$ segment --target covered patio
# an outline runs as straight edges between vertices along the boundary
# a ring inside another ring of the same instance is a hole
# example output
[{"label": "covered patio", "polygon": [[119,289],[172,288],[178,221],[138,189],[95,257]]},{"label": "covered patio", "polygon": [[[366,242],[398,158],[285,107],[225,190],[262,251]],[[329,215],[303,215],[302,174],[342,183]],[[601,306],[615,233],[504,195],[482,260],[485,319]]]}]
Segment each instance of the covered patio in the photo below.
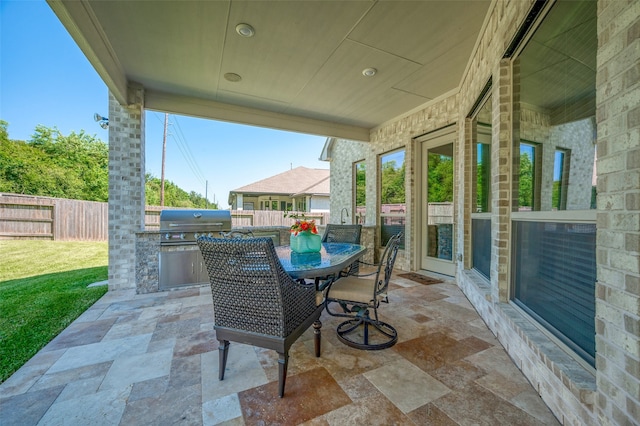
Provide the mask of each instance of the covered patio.
[{"label": "covered patio", "polygon": [[[466,424],[474,422],[536,424],[553,422],[537,394],[563,424],[638,424],[640,376],[640,270],[639,125],[640,3],[631,1],[498,0],[462,1],[307,1],[118,2],[47,0],[54,11],[109,88],[109,294],[2,387],[9,412],[51,424],[68,415],[108,408],[103,423],[172,422],[194,418],[194,423],[260,423],[261,417],[291,412],[283,423],[341,424],[361,414],[367,423]],[[380,211],[382,163],[389,156],[402,155],[405,196],[402,213],[393,214],[407,236],[395,267],[406,271],[443,271],[430,266],[445,262],[450,282],[424,287],[396,279],[386,320],[402,330],[399,344],[379,353],[356,352],[335,342],[333,319],[325,318],[325,352],[319,361],[311,357],[304,340],[294,347],[288,400],[273,399],[274,360],[267,352],[245,349],[241,358],[229,358],[239,371],[220,384],[215,379],[215,350],[205,289],[134,295],[138,236],[144,228],[145,116],[147,109],[331,137],[331,223],[338,223],[342,208],[355,212],[355,168],[366,163],[366,211],[363,225],[371,231],[370,252],[384,245],[385,212]],[[452,198],[445,201],[454,203],[445,261],[428,256],[429,159],[449,159]],[[576,249],[575,241],[586,240],[583,260],[573,270],[590,269],[581,287],[585,321],[575,326],[562,317],[575,302],[575,272],[564,272],[566,248],[546,257],[561,274],[539,278],[547,263],[530,261],[535,249],[543,255],[553,242],[548,236]],[[522,175],[524,157],[532,159],[527,200]],[[569,289],[562,295],[553,292],[560,284]],[[569,336],[576,329],[585,337]],[[238,378],[247,373],[253,382]]]},{"label": "covered patio", "polygon": [[163,292],[137,295],[131,290],[111,291],[107,294],[0,387],[0,409],[3,425],[93,424],[98,425],[186,424],[193,425],[293,425],[302,424],[333,425],[356,424],[383,425],[552,425],[558,422],[453,281],[425,285],[394,275],[389,304],[381,307],[385,319],[399,329],[399,343],[385,351],[362,351],[339,343],[334,330],[340,319],[323,314],[322,357],[314,358],[312,329],[292,346],[285,397],[278,398],[277,354],[273,351],[232,343],[224,381],[218,381],[218,352],[215,338],[210,288],[206,286]]}]

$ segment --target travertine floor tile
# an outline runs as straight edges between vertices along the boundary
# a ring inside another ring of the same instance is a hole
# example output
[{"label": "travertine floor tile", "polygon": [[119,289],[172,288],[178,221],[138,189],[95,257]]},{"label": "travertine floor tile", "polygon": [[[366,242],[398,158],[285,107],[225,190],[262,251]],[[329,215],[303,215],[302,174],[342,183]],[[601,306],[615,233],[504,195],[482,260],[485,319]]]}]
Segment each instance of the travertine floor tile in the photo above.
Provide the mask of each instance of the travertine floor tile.
[{"label": "travertine floor tile", "polygon": [[389,305],[381,305],[380,316],[399,330],[399,342],[391,348],[379,351],[361,351],[340,343],[334,330],[343,319],[322,313],[322,354],[316,359],[312,330],[307,331],[291,348],[284,399],[278,398],[278,355],[273,351],[231,342],[224,381],[218,381],[218,342],[215,336],[210,288],[203,286],[145,295],[127,291],[109,292],[57,338],[0,387],[1,425],[87,425],[176,424],[242,426],[250,424],[327,426],[349,424],[385,425],[465,425],[558,424],[553,416],[454,283],[423,285],[407,280],[391,281]]},{"label": "travertine floor tile", "polygon": [[408,413],[419,407],[439,398],[444,395],[450,392],[450,389],[416,366],[408,361],[401,360],[370,371],[363,374],[370,381],[397,407],[404,413]]},{"label": "travertine floor tile", "polygon": [[286,378],[285,398],[278,398],[278,382],[274,381],[239,393],[239,399],[246,425],[294,425],[299,424],[351,403],[351,400],[326,370],[321,367]]}]

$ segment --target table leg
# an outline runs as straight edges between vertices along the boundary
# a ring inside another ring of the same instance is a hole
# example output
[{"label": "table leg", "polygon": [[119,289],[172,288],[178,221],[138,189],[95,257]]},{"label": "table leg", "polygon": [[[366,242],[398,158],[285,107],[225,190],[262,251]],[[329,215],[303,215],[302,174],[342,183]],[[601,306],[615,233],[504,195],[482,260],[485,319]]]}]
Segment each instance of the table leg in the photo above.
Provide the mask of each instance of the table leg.
[{"label": "table leg", "polygon": [[321,347],[321,330],[322,324],[320,320],[316,320],[313,324],[314,334],[315,357],[320,357]]}]

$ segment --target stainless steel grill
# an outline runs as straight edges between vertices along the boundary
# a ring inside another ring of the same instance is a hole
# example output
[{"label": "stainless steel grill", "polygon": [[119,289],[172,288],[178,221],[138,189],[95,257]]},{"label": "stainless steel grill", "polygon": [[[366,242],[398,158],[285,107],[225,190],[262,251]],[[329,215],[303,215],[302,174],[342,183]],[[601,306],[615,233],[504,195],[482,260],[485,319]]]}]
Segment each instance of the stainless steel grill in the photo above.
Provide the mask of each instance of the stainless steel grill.
[{"label": "stainless steel grill", "polygon": [[220,232],[227,232],[231,230],[232,225],[230,211],[226,210],[163,210],[160,215],[160,223],[161,245],[179,245],[190,244],[195,245],[198,237],[205,235],[205,236],[218,237]]},{"label": "stainless steel grill", "polygon": [[219,237],[221,232],[230,232],[232,225],[230,211],[222,210],[163,210],[160,215],[160,225],[161,247],[159,259],[160,264],[159,271],[159,289],[163,290],[195,284],[208,284],[209,278],[201,254],[196,243],[197,237],[204,236]]}]

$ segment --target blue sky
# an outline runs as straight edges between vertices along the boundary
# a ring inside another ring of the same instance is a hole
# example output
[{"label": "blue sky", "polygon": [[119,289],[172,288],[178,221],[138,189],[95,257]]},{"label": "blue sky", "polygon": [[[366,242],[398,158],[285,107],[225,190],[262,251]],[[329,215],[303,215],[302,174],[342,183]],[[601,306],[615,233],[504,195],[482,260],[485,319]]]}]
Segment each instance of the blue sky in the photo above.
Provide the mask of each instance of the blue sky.
[{"label": "blue sky", "polygon": [[[8,121],[9,139],[30,140],[38,123],[51,128],[57,127],[63,135],[83,131],[108,143],[108,131],[101,128],[93,119],[94,113],[108,115],[108,89],[44,0],[29,1],[19,0],[0,0],[0,119]],[[299,166],[328,169],[330,164],[318,160],[326,138],[322,137],[181,116],[169,115],[165,177],[187,191],[195,191],[219,203],[220,208],[227,208],[228,191]],[[160,178],[164,121],[164,112],[146,111],[146,172]]]}]

